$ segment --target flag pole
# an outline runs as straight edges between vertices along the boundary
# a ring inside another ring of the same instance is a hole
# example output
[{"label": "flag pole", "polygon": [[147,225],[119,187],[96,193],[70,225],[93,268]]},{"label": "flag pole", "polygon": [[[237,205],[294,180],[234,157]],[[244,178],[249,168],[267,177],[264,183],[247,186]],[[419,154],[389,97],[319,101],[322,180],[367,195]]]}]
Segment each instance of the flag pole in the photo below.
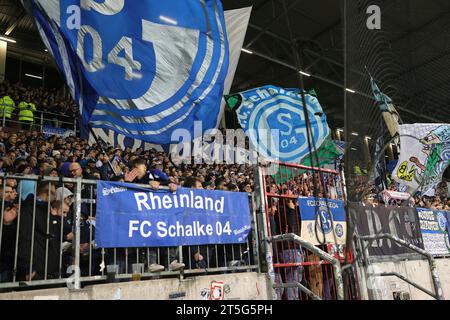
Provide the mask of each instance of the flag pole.
[{"label": "flag pole", "polygon": [[99,139],[93,129],[91,125],[89,124],[88,124],[90,132],[94,138],[94,139],[98,146],[99,145],[103,154],[107,156],[107,158],[108,164],[113,173],[115,177],[119,176],[112,165],[106,152],[103,147],[103,146],[99,141]]},{"label": "flag pole", "polygon": [[[309,115],[307,108],[303,76],[300,72],[301,68],[301,59],[298,52],[298,45],[293,36],[291,25],[289,17],[289,12],[286,4],[286,0],[283,0],[283,5],[287,23],[291,45],[295,61],[296,72],[299,85],[305,119],[309,155],[312,167],[315,167],[314,164],[316,160],[320,181],[319,185],[323,186],[324,192],[326,188],[322,171],[320,167],[320,162],[318,157],[316,144],[314,142],[314,137],[311,126]],[[316,185],[316,176],[313,172],[313,197],[318,199],[319,195],[318,185]],[[329,208],[327,196],[325,193],[324,197],[326,205],[332,225],[334,226],[334,220]],[[326,237],[324,233],[323,241],[320,241],[317,230],[317,223],[315,223],[316,238],[319,243],[324,244],[326,240]],[[337,237],[333,226],[332,231],[334,240],[337,245]],[[315,220],[316,221],[319,214],[319,207],[316,205]],[[319,219],[320,225],[320,230],[323,230],[322,219]]]}]

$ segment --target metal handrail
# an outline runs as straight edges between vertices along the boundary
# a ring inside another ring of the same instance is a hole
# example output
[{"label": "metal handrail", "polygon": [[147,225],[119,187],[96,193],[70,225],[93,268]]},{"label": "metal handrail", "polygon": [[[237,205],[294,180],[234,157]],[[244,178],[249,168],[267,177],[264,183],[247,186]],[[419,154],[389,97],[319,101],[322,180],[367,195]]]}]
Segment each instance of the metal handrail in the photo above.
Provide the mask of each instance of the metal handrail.
[{"label": "metal handrail", "polygon": [[[97,275],[92,275],[89,268],[89,275],[81,275],[80,270],[81,263],[80,248],[80,243],[81,203],[86,202],[81,193],[83,187],[89,186],[90,188],[96,186],[98,181],[79,178],[67,178],[33,175],[24,175],[0,173],[0,178],[4,184],[7,178],[14,179],[18,181],[29,181],[34,182],[34,194],[36,194],[37,182],[54,183],[64,186],[64,184],[73,184],[74,188],[74,209],[72,249],[72,259],[73,259],[71,271],[67,271],[67,276],[72,272],[69,278],[60,275],[59,279],[20,280],[16,281],[15,275],[17,271],[15,263],[13,271],[14,275],[12,282],[4,283],[0,283],[0,289],[10,289],[18,287],[30,287],[48,286],[64,284],[70,284],[70,289],[78,290],[82,288],[82,284],[94,281],[101,281],[108,280],[108,276],[104,275],[103,270],[101,276]],[[210,266],[200,269],[190,269],[191,263],[189,259],[189,269],[184,270],[180,273],[179,271],[172,271],[153,273],[143,271],[139,273],[142,278],[148,277],[175,276],[183,277],[185,275],[193,276],[207,274],[234,272],[255,271],[260,272],[261,269],[259,255],[259,250],[253,251],[253,254],[250,253],[250,245],[254,246],[258,241],[258,225],[255,219],[252,223],[253,237],[247,240],[247,251],[239,253],[237,259],[248,261],[238,265],[218,266]],[[119,273],[114,276],[118,279],[132,279],[132,275],[125,268],[125,273]],[[140,184],[132,184],[135,186],[143,187],[152,191],[152,186]],[[0,249],[1,247],[1,240],[2,224],[3,220],[0,214]],[[18,251],[17,247],[19,231],[19,226],[16,236],[16,247],[15,251],[16,255]],[[177,261],[183,262],[183,251],[181,250]],[[256,216],[255,207],[252,203],[252,210],[253,220]],[[168,186],[160,186],[158,190],[168,190]],[[91,237],[89,241],[91,250],[93,242]],[[249,196],[249,201],[253,202],[253,197]],[[130,266],[127,258],[126,263],[126,267]],[[21,205],[21,197],[19,197],[19,208]],[[92,259],[92,253],[89,253],[89,259]],[[33,272],[26,271],[29,275]],[[22,216],[19,213],[18,220]],[[106,262],[102,257],[102,263]],[[91,266],[91,260],[89,260],[89,266]],[[64,272],[62,270],[60,264],[60,272]],[[235,254],[233,253],[233,259],[235,259]],[[91,200],[93,198],[91,190]],[[47,276],[47,271],[43,273]],[[183,249],[181,245],[179,249]],[[188,246],[185,246],[187,251]],[[253,263],[251,257],[253,256]]]},{"label": "metal handrail", "polygon": [[[59,117],[59,118],[56,118],[61,124],[73,126],[73,129],[76,133],[76,122],[78,117],[74,117],[68,116],[64,114],[59,114],[50,112],[46,112],[39,110],[37,110],[32,113],[34,113],[32,125],[35,126],[40,127],[42,131],[44,125],[44,121],[50,122],[54,121],[55,117]],[[6,119],[6,113],[3,111],[1,126],[4,127],[6,126],[6,120],[10,123],[19,124],[30,124],[29,122],[13,119]],[[58,119],[61,117],[65,118],[65,120]],[[47,114],[49,118],[44,117]],[[72,120],[74,121],[64,121],[67,120]],[[53,116],[53,118],[49,117]],[[17,113],[12,113],[15,114]]]},{"label": "metal handrail", "polygon": [[394,272],[384,272],[386,273],[382,273],[374,274],[374,276],[394,276],[406,282],[411,285],[427,294],[436,299],[438,299],[434,293],[412,281],[398,273]]},{"label": "metal handrail", "polygon": [[377,235],[367,235],[363,236],[355,235],[362,240],[367,241],[375,240],[380,239],[389,239],[421,255],[426,257],[430,266],[430,270],[435,294],[434,297],[438,300],[444,300],[444,297],[440,279],[437,270],[436,262],[431,254],[425,250],[411,244],[406,241],[394,236],[390,234],[381,234]]},{"label": "metal handrail", "polygon": [[313,244],[307,241],[302,239],[296,234],[291,233],[287,234],[272,236],[271,239],[273,242],[292,241],[305,248],[312,252],[313,254],[318,256],[327,261],[333,266],[334,276],[336,283],[336,294],[338,300],[344,300],[344,294],[342,274],[341,267],[339,259],[338,259],[326,252],[313,245]]},{"label": "metal handrail", "polygon": [[277,289],[284,288],[297,288],[306,294],[314,300],[322,300],[320,297],[304,286],[299,282],[295,282],[293,283],[279,284],[275,284],[274,283],[273,288]]}]

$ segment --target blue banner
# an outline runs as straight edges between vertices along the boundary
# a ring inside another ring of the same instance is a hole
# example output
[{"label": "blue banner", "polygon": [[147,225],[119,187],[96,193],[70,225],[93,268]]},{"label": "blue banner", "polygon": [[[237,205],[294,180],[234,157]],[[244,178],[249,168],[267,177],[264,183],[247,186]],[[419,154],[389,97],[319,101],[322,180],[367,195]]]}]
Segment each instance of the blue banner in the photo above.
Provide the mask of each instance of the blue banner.
[{"label": "blue banner", "polygon": [[417,208],[417,210],[424,247],[428,252],[434,255],[446,255],[450,254],[449,231],[449,218],[450,212],[434,210],[422,208]]},{"label": "blue banner", "polygon": [[[309,153],[305,115],[305,109],[302,102],[301,94],[299,89],[285,89],[273,86],[266,86],[239,93],[241,103],[236,112],[241,126],[246,133],[253,145],[263,157],[279,160],[283,162],[300,163]],[[305,94],[306,109],[309,117],[313,135],[312,150],[319,149],[330,133],[326,116],[317,98],[309,94]]]},{"label": "blue banner", "polygon": [[59,70],[64,74],[72,95],[79,106],[82,119],[81,131],[86,134],[88,125],[99,128],[111,129],[124,135],[158,144],[170,144],[172,133],[178,129],[185,129],[193,136],[194,121],[202,121],[202,128],[206,130],[217,127],[225,81],[229,63],[229,50],[223,10],[220,0],[193,1],[189,0],[141,0],[137,1],[121,0],[51,0],[21,0],[30,7],[39,32],[48,50],[54,57]]},{"label": "blue banner", "polygon": [[56,135],[65,138],[71,136],[75,136],[75,132],[72,130],[65,129],[61,128],[56,128],[47,126],[43,126],[42,131],[42,132],[46,138],[48,138],[54,135]]},{"label": "blue banner", "polygon": [[245,243],[251,228],[251,217],[250,213],[248,195],[244,193],[178,188],[175,194],[163,189],[157,191],[146,188],[142,188],[131,184],[99,181],[97,185],[97,212],[95,237],[97,246],[103,248],[136,247],[156,247],[217,244]]},{"label": "blue banner", "polygon": [[[332,243],[345,244],[347,227],[345,215],[344,204],[343,200],[333,200],[321,198],[308,198],[300,197],[298,201],[301,221],[301,237],[306,240],[316,245],[323,243]],[[334,223],[334,229],[336,236],[336,241],[332,231],[333,231],[332,218]]]}]

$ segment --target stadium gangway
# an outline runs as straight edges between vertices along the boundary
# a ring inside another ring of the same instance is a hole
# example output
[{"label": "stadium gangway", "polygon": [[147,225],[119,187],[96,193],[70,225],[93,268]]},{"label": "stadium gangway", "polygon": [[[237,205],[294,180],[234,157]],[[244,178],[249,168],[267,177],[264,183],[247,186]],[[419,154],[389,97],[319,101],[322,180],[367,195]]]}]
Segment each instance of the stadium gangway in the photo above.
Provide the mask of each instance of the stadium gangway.
[{"label": "stadium gangway", "polygon": [[364,244],[367,242],[376,240],[381,239],[388,239],[395,242],[400,245],[405,247],[425,257],[428,261],[430,268],[431,276],[434,289],[434,293],[426,289],[414,282],[399,274],[394,272],[390,272],[373,274],[373,276],[395,276],[404,281],[408,283],[421,291],[431,296],[437,300],[444,300],[443,290],[441,284],[437,269],[436,263],[432,255],[428,252],[399,238],[394,236],[390,234],[381,234],[377,235],[367,235],[363,236],[359,235],[356,235],[356,238],[364,241],[361,243],[362,249],[362,253],[367,267],[370,263],[370,256],[368,251],[368,247]]},{"label": "stadium gangway", "polygon": [[[157,262],[163,264],[169,263],[169,248],[114,248],[108,249],[96,248],[92,225],[91,223],[88,228],[88,248],[84,253],[83,257],[80,253],[81,243],[80,239],[81,207],[83,203],[89,208],[91,217],[96,200],[94,194],[97,181],[82,179],[33,176],[7,175],[0,172],[0,179],[4,188],[6,179],[15,179],[19,181],[34,181],[34,195],[37,190],[37,182],[58,184],[58,187],[67,187],[67,184],[72,184],[74,188],[74,203],[73,228],[72,250],[66,254],[72,259],[70,264],[63,262],[62,248],[59,254],[59,265],[58,276],[48,276],[47,272],[48,241],[46,239],[45,264],[45,271],[42,279],[21,279],[17,278],[18,256],[18,247],[20,232],[20,213],[17,218],[18,227],[15,233],[14,264],[12,281],[0,283],[0,289],[10,290],[15,288],[30,289],[43,286],[47,287],[67,285],[72,289],[81,289],[83,285],[90,283],[102,283],[126,280],[149,279],[167,277],[178,277],[182,280],[186,276],[191,276],[226,273],[253,272],[260,272],[258,228],[253,195],[249,196],[252,216],[252,230],[246,243],[237,245],[217,245],[206,246],[206,266],[202,268],[192,267],[191,261],[193,253],[191,250],[199,249],[198,246],[189,246],[177,247],[178,251],[177,255],[178,261],[186,264],[185,268],[177,271],[170,270],[159,272],[151,272],[149,260],[149,249],[157,252]],[[4,230],[3,219],[3,212],[0,212],[0,252],[5,249],[2,243],[2,234]],[[102,266],[100,273],[94,271],[94,261],[102,262]],[[83,199],[81,192],[84,187],[89,191],[90,195],[89,199]],[[24,201],[20,196],[22,192],[21,188],[22,184],[18,183],[19,208]],[[32,275],[32,262],[27,266],[26,275]],[[46,211],[47,228],[49,224],[50,205]],[[32,215],[36,219],[36,198]],[[34,249],[34,239],[32,234],[31,249]],[[1,208],[5,207],[4,200],[0,200]],[[188,260],[183,261],[183,255],[188,256]],[[166,252],[168,260],[162,260]],[[138,185],[151,189],[148,185]],[[32,260],[33,251],[31,251],[30,258]],[[84,269],[80,266],[85,265]]]}]

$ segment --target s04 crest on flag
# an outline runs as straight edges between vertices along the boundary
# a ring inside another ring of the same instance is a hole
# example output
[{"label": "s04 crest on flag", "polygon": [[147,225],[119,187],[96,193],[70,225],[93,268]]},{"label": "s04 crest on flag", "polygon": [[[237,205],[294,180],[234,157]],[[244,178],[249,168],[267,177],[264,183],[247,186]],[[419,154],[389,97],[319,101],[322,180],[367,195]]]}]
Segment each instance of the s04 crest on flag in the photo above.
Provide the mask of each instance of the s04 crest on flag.
[{"label": "s04 crest on flag", "polygon": [[[27,0],[31,5],[38,29],[49,50],[53,55],[59,68],[65,75],[73,96],[80,107],[83,123],[89,123],[94,127],[111,129],[128,136],[159,144],[170,144],[172,132],[177,129],[193,130],[193,121],[202,121],[202,127],[206,130],[217,126],[224,83],[228,68],[229,52],[223,11],[220,0],[167,0],[163,1],[153,0]],[[78,12],[80,17],[79,24],[73,16]]]},{"label": "s04 crest on flag", "polygon": [[[307,137],[307,130],[304,109],[301,96],[298,89],[285,89],[272,86],[266,86],[250,90],[225,97],[230,107],[238,107],[236,111],[240,125],[244,130],[252,143],[257,149],[261,156],[270,159],[276,159],[281,161],[298,163],[310,153]],[[306,105],[311,125],[313,139],[311,147],[313,151],[321,146],[330,133],[326,117],[318,100],[314,95],[305,94]],[[266,135],[265,132],[271,132],[271,135]]]}]

